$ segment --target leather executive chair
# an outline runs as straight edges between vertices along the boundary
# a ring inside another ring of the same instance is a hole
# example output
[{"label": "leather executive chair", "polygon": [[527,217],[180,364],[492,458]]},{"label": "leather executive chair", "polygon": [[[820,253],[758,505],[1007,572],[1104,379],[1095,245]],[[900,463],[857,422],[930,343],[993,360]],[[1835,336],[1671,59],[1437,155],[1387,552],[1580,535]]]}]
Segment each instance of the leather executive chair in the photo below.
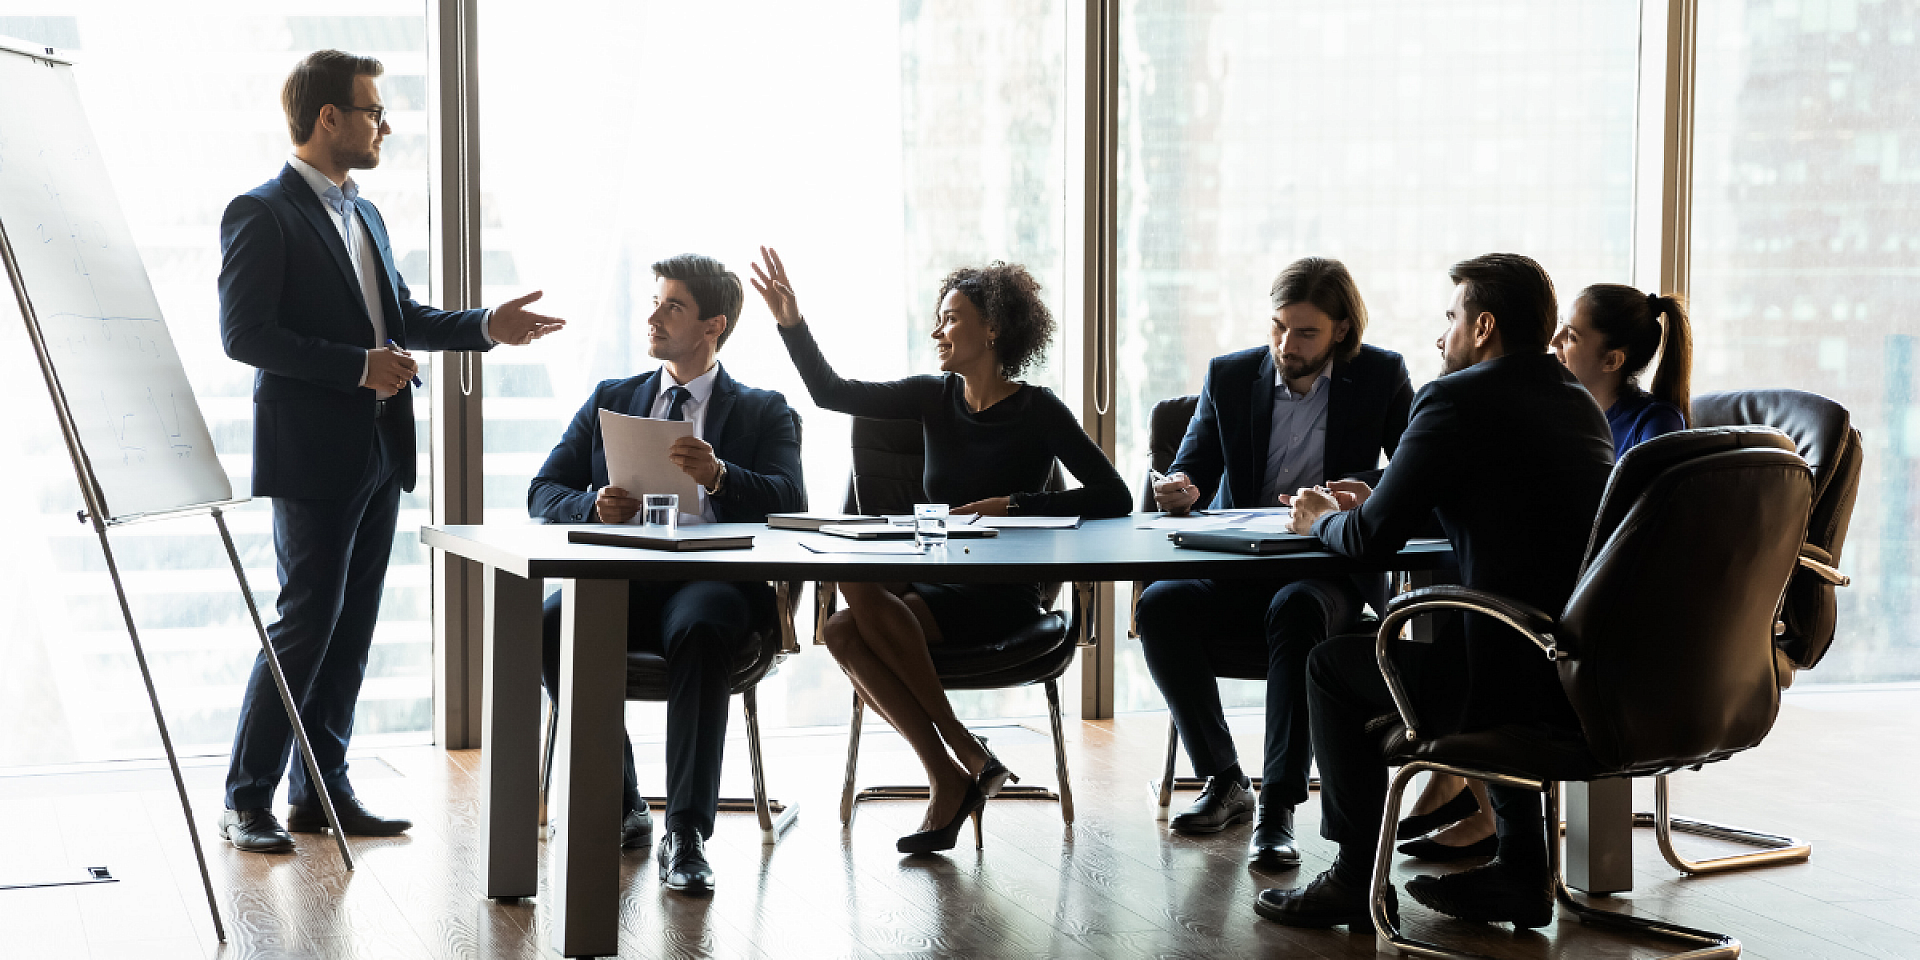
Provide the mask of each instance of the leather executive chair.
[{"label": "leather executive chair", "polygon": [[[1776,389],[1714,393],[1695,398],[1690,405],[1693,424],[1697,428],[1763,426],[1783,432],[1812,471],[1813,504],[1797,566],[1788,585],[1775,629],[1774,645],[1783,689],[1791,684],[1796,671],[1814,668],[1832,644],[1837,624],[1835,589],[1851,583],[1837,568],[1858,490],[1863,460],[1862,441],[1845,408],[1824,396],[1796,390]],[[1709,874],[1780,863],[1803,862],[1811,857],[1811,844],[1794,838],[1718,823],[1674,817],[1668,804],[1659,802],[1654,811],[1634,813],[1634,826],[1655,829],[1661,854],[1674,869],[1688,874]],[[1674,831],[1760,848],[1755,852],[1697,860],[1680,855],[1671,842]],[[1656,779],[1656,797],[1665,798],[1665,776]]]},{"label": "leather executive chair", "polygon": [[[734,667],[729,693],[741,697],[746,726],[753,791],[752,798],[720,798],[720,812],[756,812],[764,843],[773,844],[798,815],[799,804],[784,804],[768,797],[765,783],[762,740],[757,716],[757,685],[773,673],[786,658],[801,652],[794,620],[805,582],[775,581],[777,618],[773,627],[753,635],[753,656]],[[626,701],[666,702],[668,683],[664,657],[653,652],[626,651]],[[547,734],[543,751],[540,805],[542,824],[546,822],[545,814],[557,733],[558,703],[550,698]],[[665,807],[666,797],[647,795],[642,800],[654,807]],[[801,437],[802,420],[798,411],[791,411],[796,439]]]},{"label": "leather executive chair", "polygon": [[[1074,809],[1066,758],[1058,682],[1072,662],[1078,647],[1095,645],[1092,624],[1093,583],[1075,583],[1070,614],[1054,608],[1015,634],[990,638],[954,638],[929,648],[936,671],[947,690],[983,690],[1042,684],[1047,697],[1059,793],[1037,786],[1005,785],[996,799],[1058,800],[1065,824],[1074,823]],[[918,421],[855,418],[851,435],[853,461],[844,512],[903,516],[914,503],[927,501],[923,487],[924,437]],[[853,701],[840,815],[843,825],[851,822],[858,801],[928,798],[926,786],[884,786],[855,791],[859,748],[865,705],[856,691]],[[816,644],[825,642],[818,631],[835,608],[836,583],[816,583]],[[1062,584],[1043,586],[1043,598],[1056,603]],[[1057,463],[1046,487],[1059,490],[1062,480]]]},{"label": "leather executive chair", "polygon": [[[1773,640],[1775,618],[1799,561],[1805,522],[1814,510],[1814,475],[1785,435],[1766,428],[1713,428],[1680,432],[1648,441],[1621,459],[1607,488],[1576,589],[1558,617],[1497,595],[1458,586],[1433,587],[1405,593],[1389,604],[1375,649],[1400,715],[1379,740],[1387,763],[1402,765],[1390,787],[1373,875],[1372,912],[1379,949],[1431,957],[1473,956],[1405,936],[1384,907],[1403,793],[1416,773],[1435,771],[1546,793],[1548,823],[1559,822],[1560,782],[1654,776],[1659,806],[1666,807],[1666,775],[1720,760],[1760,744],[1777,717],[1781,687]],[[1513,628],[1552,659],[1579,720],[1578,730],[1521,724],[1431,738],[1423,734],[1389,653],[1405,621],[1446,608],[1478,612]],[[1555,897],[1583,921],[1688,941],[1688,959],[1738,956],[1742,945],[1730,936],[1587,906],[1574,900],[1562,878],[1558,831],[1548,833]]]}]

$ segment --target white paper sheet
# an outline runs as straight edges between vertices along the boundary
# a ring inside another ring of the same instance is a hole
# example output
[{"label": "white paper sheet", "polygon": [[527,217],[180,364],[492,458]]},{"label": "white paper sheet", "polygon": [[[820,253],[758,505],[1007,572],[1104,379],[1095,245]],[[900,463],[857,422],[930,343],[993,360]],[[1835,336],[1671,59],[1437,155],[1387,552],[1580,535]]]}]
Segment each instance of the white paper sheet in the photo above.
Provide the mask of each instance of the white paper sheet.
[{"label": "white paper sheet", "polygon": [[[697,485],[691,477],[668,459],[668,453],[674,442],[683,437],[692,435],[692,425],[686,422],[635,417],[603,409],[598,411],[605,444],[609,485],[624,489],[636,500],[647,494],[678,494],[681,523],[698,522],[701,511]],[[643,509],[630,522],[637,524],[643,522]]]},{"label": "white paper sheet", "polygon": [[850,541],[836,539],[830,543],[818,543],[811,541],[802,541],[801,546],[805,549],[816,554],[912,555],[922,553],[911,541]]},{"label": "white paper sheet", "polygon": [[980,516],[975,525],[985,527],[1000,529],[1077,529],[1082,521],[1080,517],[1032,516],[1016,516],[1002,517]]}]

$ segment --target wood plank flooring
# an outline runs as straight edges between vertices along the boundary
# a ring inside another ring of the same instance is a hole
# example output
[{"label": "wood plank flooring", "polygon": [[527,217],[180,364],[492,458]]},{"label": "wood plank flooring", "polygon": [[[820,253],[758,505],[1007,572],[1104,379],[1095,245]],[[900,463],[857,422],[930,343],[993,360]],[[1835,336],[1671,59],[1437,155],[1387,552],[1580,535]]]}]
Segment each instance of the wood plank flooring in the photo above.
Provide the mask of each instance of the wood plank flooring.
[{"label": "wood plank flooring", "polygon": [[[917,827],[916,803],[863,803],[850,830],[836,816],[845,731],[808,731],[768,738],[769,779],[777,796],[803,805],[798,821],[777,846],[763,846],[751,814],[724,814],[710,849],[720,891],[707,903],[662,892],[646,850],[623,858],[621,957],[1054,958],[1369,957],[1372,936],[1288,929],[1257,919],[1250,905],[1259,888],[1303,883],[1329,862],[1331,846],[1317,837],[1317,804],[1301,808],[1307,865],[1299,872],[1264,877],[1244,866],[1245,827],[1205,840],[1172,835],[1154,817],[1147,790],[1165,746],[1163,713],[1069,725],[1069,758],[1079,822],[1065,829],[1055,803],[1008,800],[989,805],[985,850],[906,860],[893,851],[894,838]],[[105,863],[119,883],[0,892],[0,958],[551,958],[543,902],[495,903],[480,898],[476,751],[383,748],[354,761],[359,793],[373,809],[413,816],[417,826],[407,838],[352,841],[360,869],[344,872],[328,838],[305,836],[296,856],[241,855],[215,836],[221,765],[197,762],[187,773],[230,942],[218,945],[166,770],[0,777],[0,883]],[[1762,748],[1675,782],[1680,813],[1804,836],[1816,844],[1812,862],[1720,877],[1681,878],[1663,863],[1647,830],[1636,837],[1636,891],[1606,904],[1739,936],[1750,958],[1906,958],[1920,955],[1920,873],[1908,867],[1920,842],[1920,820],[1908,811],[1920,755],[1920,688],[1791,693],[1776,731]],[[1404,915],[1416,933],[1505,958],[1657,956],[1673,948],[1657,940],[1629,941],[1571,920],[1528,934],[1437,918],[1402,897]],[[1044,719],[994,728],[994,747],[1030,784],[1054,780]],[[876,722],[862,747],[861,783],[914,783],[918,769],[900,741]],[[726,793],[746,794],[745,743],[730,742]],[[1233,718],[1245,757],[1259,756],[1257,717]],[[661,780],[658,745],[640,744],[643,784]],[[1720,845],[1686,837],[1686,849],[1712,854]]]}]

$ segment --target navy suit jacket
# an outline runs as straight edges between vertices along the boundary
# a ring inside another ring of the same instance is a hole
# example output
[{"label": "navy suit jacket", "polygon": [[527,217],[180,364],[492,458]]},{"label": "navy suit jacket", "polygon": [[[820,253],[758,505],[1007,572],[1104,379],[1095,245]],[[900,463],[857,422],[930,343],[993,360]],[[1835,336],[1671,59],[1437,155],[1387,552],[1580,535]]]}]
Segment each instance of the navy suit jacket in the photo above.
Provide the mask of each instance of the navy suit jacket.
[{"label": "navy suit jacket", "polygon": [[[1329,514],[1317,521],[1313,532],[1336,553],[1384,564],[1436,514],[1454,550],[1464,585],[1518,600],[1557,617],[1573,591],[1614,458],[1609,426],[1588,393],[1554,356],[1543,351],[1488,360],[1428,383],[1419,393],[1400,447],[1371,496],[1356,510]],[[1553,663],[1518,633],[1477,613],[1466,617],[1466,659],[1470,677],[1466,730],[1510,722],[1576,722]]]},{"label": "navy suit jacket", "polygon": [[[704,440],[714,448],[716,457],[725,463],[728,471],[720,492],[709,498],[718,522],[764,522],[768,513],[806,511],[807,499],[803,480],[798,421],[781,393],[740,386],[723,368],[717,372],[704,419]],[[531,482],[528,497],[529,515],[556,523],[595,523],[595,492],[609,483],[598,410],[607,409],[633,416],[648,417],[659,390],[660,370],[638,376],[601,382],[570,423],[559,442]]]},{"label": "navy suit jacket", "polygon": [[[304,499],[335,499],[348,496],[365,477],[375,441],[375,390],[358,386],[366,366],[366,351],[378,348],[362,291],[332,215],[297,170],[287,164],[276,178],[230,201],[220,225],[223,259],[219,282],[221,332],[227,356],[256,368],[252,495]],[[384,222],[374,205],[362,197],[355,203],[378,252],[379,285],[387,337],[407,349],[485,351],[492,345],[485,332],[486,310],[444,311],[416,303],[396,268]],[[404,490],[415,484],[415,446],[411,388],[390,399],[399,406],[387,412],[401,459],[399,474]]]},{"label": "navy suit jacket", "polygon": [[[1200,398],[1169,472],[1183,472],[1200,491],[1199,502],[1217,509],[1258,506],[1264,484],[1272,425],[1275,366],[1270,348],[1261,346],[1212,359]],[[1407,423],[1413,392],[1404,359],[1398,353],[1364,344],[1352,361],[1335,360],[1330,377],[1325,444],[1326,479],[1359,479],[1373,484],[1380,477],[1380,454],[1393,455]]]}]

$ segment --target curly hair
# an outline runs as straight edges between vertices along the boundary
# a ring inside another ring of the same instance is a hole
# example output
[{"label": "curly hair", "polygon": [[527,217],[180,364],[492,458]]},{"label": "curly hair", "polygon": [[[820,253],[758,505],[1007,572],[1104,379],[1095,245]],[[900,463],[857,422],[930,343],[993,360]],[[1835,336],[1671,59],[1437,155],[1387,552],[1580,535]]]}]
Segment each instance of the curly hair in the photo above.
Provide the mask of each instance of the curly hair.
[{"label": "curly hair", "polygon": [[952,272],[943,280],[936,302],[935,324],[939,323],[939,306],[951,291],[961,291],[981,314],[993,334],[991,345],[1003,376],[1010,380],[1044,357],[1055,333],[1056,320],[1039,295],[1041,286],[1023,265],[995,261],[984,267],[963,267]]}]

